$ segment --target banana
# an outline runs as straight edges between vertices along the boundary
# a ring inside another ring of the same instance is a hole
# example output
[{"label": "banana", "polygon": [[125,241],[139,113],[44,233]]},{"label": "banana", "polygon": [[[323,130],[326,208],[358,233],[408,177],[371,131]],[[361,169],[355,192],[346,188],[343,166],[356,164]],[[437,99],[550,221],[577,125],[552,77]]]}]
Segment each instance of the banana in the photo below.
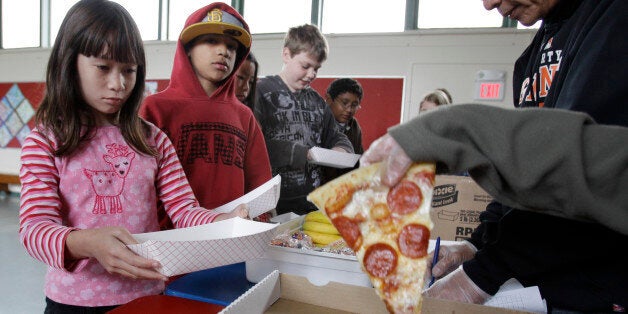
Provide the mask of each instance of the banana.
[{"label": "banana", "polygon": [[317,211],[313,211],[307,214],[306,215],[304,221],[308,222],[309,221],[319,222],[322,223],[331,224],[330,220],[329,219],[322,211],[318,210]]},{"label": "banana", "polygon": [[316,232],[308,230],[304,230],[303,232],[312,238],[312,241],[316,244],[327,245],[342,238],[340,235],[328,234]]},{"label": "banana", "polygon": [[338,235],[340,234],[336,228],[331,224],[326,223],[322,223],[314,221],[305,221],[303,224],[303,230],[310,231],[319,232],[317,233],[334,234]]}]

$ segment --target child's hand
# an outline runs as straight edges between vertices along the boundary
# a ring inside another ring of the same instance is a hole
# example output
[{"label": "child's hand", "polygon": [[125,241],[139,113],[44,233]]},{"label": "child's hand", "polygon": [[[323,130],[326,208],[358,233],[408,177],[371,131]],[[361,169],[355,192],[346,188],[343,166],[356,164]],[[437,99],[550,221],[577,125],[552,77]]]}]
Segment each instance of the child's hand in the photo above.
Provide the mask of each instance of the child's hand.
[{"label": "child's hand", "polygon": [[218,216],[216,218],[214,221],[219,221],[228,219],[236,217],[239,217],[245,219],[249,219],[249,209],[248,204],[239,204],[233,211],[229,213],[225,213]]},{"label": "child's hand", "polygon": [[104,267],[106,271],[112,274],[119,274],[126,277],[137,279],[150,279],[166,281],[168,278],[157,271],[160,266],[159,262],[142,257],[127,248],[127,244],[136,244],[137,242],[125,228],[119,227],[106,227],[102,228],[79,230],[70,232],[66,240],[66,247],[69,253],[68,256],[75,259],[90,258],[95,258]]}]

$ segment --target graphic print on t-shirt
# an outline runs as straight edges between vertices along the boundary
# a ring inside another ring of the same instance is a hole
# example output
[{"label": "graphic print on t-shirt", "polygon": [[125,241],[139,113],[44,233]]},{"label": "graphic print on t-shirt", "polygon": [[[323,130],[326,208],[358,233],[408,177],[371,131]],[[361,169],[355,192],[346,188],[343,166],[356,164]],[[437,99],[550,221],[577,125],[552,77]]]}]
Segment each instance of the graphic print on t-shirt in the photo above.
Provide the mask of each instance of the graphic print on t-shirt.
[{"label": "graphic print on t-shirt", "polygon": [[521,92],[519,98],[519,107],[544,107],[545,99],[551,87],[553,80],[560,68],[562,57],[562,46],[558,48],[553,45],[554,37],[550,37],[542,46],[538,56],[536,72],[532,73],[531,77],[529,76],[524,79],[521,86]]},{"label": "graphic print on t-shirt", "polygon": [[108,209],[110,214],[118,213],[122,213],[122,206],[120,200],[120,195],[124,187],[125,181],[135,155],[133,151],[129,151],[128,146],[113,143],[106,146],[107,154],[103,155],[103,160],[110,166],[110,170],[99,170],[83,169],[83,173],[91,180],[91,186],[95,194],[94,206],[92,212],[94,214],[106,214]]},{"label": "graphic print on t-shirt", "polygon": [[190,164],[199,159],[206,163],[211,164],[221,163],[225,165],[233,165],[243,170],[244,164],[244,155],[246,150],[247,140],[246,134],[241,130],[231,125],[224,123],[206,122],[185,124],[181,127],[180,134],[176,144],[178,157],[182,164]]},{"label": "graphic print on t-shirt", "polygon": [[[293,142],[309,147],[322,146],[322,121],[324,114],[324,107],[316,105],[321,101],[317,93],[306,89],[295,93],[290,92],[278,78],[276,81],[268,81],[269,84],[274,84],[272,91],[262,95],[266,100],[275,106],[266,109],[271,111],[265,124],[266,136],[272,140]],[[289,165],[273,167],[273,175],[281,174],[282,179],[282,195],[288,196],[303,194],[319,186],[322,181],[321,168],[317,165],[307,163],[304,169],[296,169]],[[290,150],[283,152],[275,152],[275,154],[291,154]]]}]

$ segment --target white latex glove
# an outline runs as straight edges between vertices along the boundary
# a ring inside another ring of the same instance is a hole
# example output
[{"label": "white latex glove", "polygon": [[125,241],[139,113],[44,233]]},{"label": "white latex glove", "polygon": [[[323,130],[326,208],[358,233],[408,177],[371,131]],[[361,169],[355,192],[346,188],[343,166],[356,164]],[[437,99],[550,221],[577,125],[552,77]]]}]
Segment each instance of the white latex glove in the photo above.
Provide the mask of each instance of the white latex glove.
[{"label": "white latex glove", "polygon": [[432,267],[432,254],[428,259],[428,269],[432,269],[432,275],[437,278],[443,277],[457,268],[465,262],[473,258],[477,250],[474,245],[467,241],[461,241],[446,245],[441,245],[439,251],[437,263]]},{"label": "white latex glove", "polygon": [[383,162],[380,175],[383,183],[388,186],[393,186],[398,183],[412,163],[410,158],[393,137],[387,134],[374,141],[360,159],[360,167],[367,166],[374,163]]},{"label": "white latex glove", "polygon": [[467,275],[464,271],[462,267],[458,267],[458,268],[441,279],[437,280],[432,286],[423,292],[424,296],[467,303],[482,304],[488,300],[491,296],[478,287]]}]

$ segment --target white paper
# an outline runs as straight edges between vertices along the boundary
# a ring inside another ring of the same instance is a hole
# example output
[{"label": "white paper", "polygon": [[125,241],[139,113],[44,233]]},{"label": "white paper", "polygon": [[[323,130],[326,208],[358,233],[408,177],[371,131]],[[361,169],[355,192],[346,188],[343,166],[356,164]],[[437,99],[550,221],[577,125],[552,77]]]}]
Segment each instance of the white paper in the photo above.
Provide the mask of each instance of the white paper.
[{"label": "white paper", "polygon": [[355,166],[361,155],[343,152],[336,151],[319,147],[314,147],[310,149],[312,159],[309,163],[338,168],[347,168]]},{"label": "white paper", "polygon": [[275,208],[280,196],[281,180],[280,174],[275,176],[275,177],[246,194],[228,203],[213,209],[213,211],[220,213],[231,213],[239,204],[248,204],[249,208],[249,218],[255,218],[262,214]]},{"label": "white paper", "polygon": [[236,217],[230,219],[199,226],[133,235],[136,240],[141,243],[127,246],[139,256],[159,261],[162,266],[159,271],[166,276],[170,276],[241,262],[263,256],[266,247],[274,235],[275,224],[262,223]]},{"label": "white paper", "polygon": [[542,298],[538,286],[524,287],[515,279],[510,279],[501,286],[499,291],[483,305],[490,306],[539,313],[547,313],[547,309],[545,301]]}]

